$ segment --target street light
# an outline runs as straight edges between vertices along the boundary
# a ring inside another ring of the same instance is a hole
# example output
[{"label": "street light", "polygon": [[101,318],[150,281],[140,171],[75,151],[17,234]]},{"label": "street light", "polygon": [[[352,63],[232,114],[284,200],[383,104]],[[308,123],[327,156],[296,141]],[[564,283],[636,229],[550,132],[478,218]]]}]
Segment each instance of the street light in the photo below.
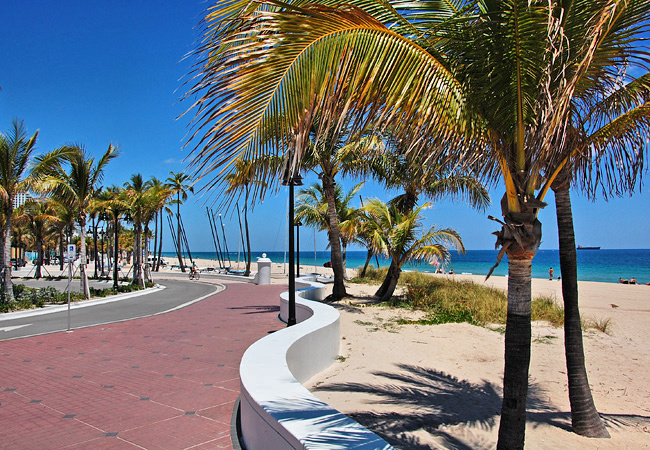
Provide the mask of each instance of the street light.
[{"label": "street light", "polygon": [[294,186],[303,186],[302,179],[299,173],[294,174],[288,165],[283,176],[283,186],[289,186],[289,271],[289,300],[287,326],[291,326],[296,324],[295,284],[294,251],[294,193]]},{"label": "street light", "polygon": [[299,229],[301,225],[302,227],[302,224],[299,219],[295,224],[296,230],[296,278],[300,278],[300,256],[299,245],[300,241],[299,236]]}]

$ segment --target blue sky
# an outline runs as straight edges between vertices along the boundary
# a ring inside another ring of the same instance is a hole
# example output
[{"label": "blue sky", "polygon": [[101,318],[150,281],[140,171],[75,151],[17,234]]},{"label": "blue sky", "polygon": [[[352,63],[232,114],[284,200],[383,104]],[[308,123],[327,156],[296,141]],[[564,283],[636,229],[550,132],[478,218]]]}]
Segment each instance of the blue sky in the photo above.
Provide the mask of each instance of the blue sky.
[{"label": "blue sky", "polygon": [[[30,134],[39,129],[38,152],[45,152],[69,143],[81,143],[93,154],[99,156],[111,143],[119,145],[121,155],[107,167],[104,185],[122,185],[134,173],[166,179],[170,171],[183,171],[188,150],[183,148],[189,118],[176,119],[189,105],[178,101],[186,90],[183,83],[191,69],[192,59],[183,59],[199,38],[197,25],[210,3],[194,0],[107,0],[101,1],[59,0],[23,0],[14,2],[2,1],[0,33],[0,88],[0,130],[8,131],[13,117],[23,119]],[[584,245],[598,245],[604,248],[650,248],[650,188],[645,186],[631,197],[592,202],[576,191],[572,196],[577,242]],[[465,205],[441,201],[426,212],[427,224],[456,228],[468,249],[490,249],[494,247],[494,232],[499,225],[487,219],[487,215],[500,216],[498,205],[504,188],[497,187],[491,191],[494,205],[486,212],[475,212]],[[253,251],[281,251],[285,246],[287,193],[284,187],[276,197],[269,197],[250,214]],[[205,198],[194,196],[181,209],[192,251],[214,250],[205,211]],[[553,193],[546,197],[549,206],[539,214],[543,225],[543,249],[558,248]],[[223,212],[230,250],[236,249],[238,230],[237,218]],[[364,197],[390,198],[391,194],[368,182],[361,192]],[[301,249],[314,249],[314,236],[312,231],[301,230]],[[326,235],[320,232],[316,237],[316,249],[325,251]],[[342,180],[346,190],[354,186],[355,180]],[[171,250],[169,234],[166,229],[166,250]],[[317,178],[310,174],[305,184],[313,183]]]}]

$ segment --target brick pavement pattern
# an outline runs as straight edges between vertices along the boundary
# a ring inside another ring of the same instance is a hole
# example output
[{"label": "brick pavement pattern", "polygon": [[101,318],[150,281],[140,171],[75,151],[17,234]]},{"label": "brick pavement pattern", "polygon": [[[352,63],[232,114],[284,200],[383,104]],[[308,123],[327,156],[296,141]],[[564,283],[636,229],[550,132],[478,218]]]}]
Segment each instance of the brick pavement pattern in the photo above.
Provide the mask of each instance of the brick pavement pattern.
[{"label": "brick pavement pattern", "polygon": [[260,286],[242,283],[228,283],[226,290],[181,310],[152,317],[52,334],[0,342],[0,447],[10,449],[185,449],[232,448],[229,431],[232,410],[239,393],[239,362],[246,348],[263,336],[284,326],[277,320],[279,295],[287,287],[278,285]]}]

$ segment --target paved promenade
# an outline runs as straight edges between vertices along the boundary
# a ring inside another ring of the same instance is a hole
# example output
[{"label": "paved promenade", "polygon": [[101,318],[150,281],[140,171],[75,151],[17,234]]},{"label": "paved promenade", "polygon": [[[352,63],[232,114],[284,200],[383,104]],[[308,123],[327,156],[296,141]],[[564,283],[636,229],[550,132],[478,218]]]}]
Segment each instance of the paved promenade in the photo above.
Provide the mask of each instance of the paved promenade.
[{"label": "paved promenade", "polygon": [[58,333],[0,342],[0,447],[15,449],[189,449],[231,448],[230,423],[233,406],[239,392],[238,368],[241,357],[248,346],[265,335],[283,327],[277,318],[280,293],[287,288],[281,285],[258,286],[245,283],[226,283],[226,290],[181,310],[152,317]]}]

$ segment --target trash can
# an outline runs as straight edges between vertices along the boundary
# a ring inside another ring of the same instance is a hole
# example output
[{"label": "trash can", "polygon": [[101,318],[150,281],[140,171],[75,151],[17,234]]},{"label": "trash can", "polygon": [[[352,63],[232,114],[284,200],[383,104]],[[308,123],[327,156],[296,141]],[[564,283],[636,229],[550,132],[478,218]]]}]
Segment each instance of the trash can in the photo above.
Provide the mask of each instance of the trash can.
[{"label": "trash can", "polygon": [[271,265],[272,261],[266,257],[266,253],[263,253],[262,257],[258,259],[257,264],[258,268],[258,272],[256,278],[256,284],[261,285],[269,285],[271,282]]}]

